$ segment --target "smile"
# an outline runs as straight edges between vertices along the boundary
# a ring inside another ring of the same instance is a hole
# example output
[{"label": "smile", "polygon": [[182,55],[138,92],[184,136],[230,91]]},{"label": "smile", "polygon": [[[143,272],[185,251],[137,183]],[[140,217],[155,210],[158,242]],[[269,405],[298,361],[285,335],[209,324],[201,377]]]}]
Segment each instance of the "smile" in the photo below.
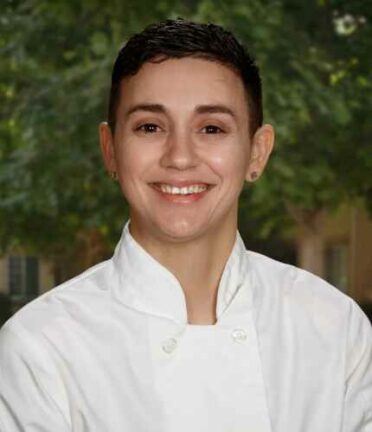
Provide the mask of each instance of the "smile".
[{"label": "smile", "polygon": [[154,186],[156,189],[164,193],[172,195],[183,195],[198,194],[203,192],[207,190],[208,186],[209,185],[203,184],[195,184],[187,186],[179,187],[168,184],[160,183],[155,183]]}]

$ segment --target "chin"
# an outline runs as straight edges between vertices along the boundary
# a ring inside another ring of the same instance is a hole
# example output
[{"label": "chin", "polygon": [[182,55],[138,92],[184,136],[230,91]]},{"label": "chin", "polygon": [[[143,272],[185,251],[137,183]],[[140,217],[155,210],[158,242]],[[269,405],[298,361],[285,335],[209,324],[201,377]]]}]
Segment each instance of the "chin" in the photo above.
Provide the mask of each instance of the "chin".
[{"label": "chin", "polygon": [[157,229],[161,237],[165,238],[173,242],[179,242],[191,240],[198,237],[204,233],[203,227],[199,224],[195,225],[190,223],[186,221],[175,221],[170,223],[158,225]]}]

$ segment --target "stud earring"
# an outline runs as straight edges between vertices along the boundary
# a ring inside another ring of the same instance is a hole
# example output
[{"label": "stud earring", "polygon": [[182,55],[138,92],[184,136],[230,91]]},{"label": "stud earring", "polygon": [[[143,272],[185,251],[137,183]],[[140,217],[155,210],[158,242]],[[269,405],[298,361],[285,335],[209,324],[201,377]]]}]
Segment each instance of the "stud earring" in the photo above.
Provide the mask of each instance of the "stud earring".
[{"label": "stud earring", "polygon": [[114,180],[118,180],[118,175],[116,171],[110,171],[109,173],[110,177]]},{"label": "stud earring", "polygon": [[251,173],[251,177],[252,181],[256,180],[258,177],[258,173],[255,171]]}]

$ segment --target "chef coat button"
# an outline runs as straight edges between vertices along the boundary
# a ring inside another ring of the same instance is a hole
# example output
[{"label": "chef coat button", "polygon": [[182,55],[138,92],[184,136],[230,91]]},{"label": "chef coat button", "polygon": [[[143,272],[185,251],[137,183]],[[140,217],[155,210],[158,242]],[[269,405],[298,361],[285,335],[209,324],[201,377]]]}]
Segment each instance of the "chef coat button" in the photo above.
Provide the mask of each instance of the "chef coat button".
[{"label": "chef coat button", "polygon": [[234,342],[242,343],[243,342],[247,339],[247,335],[245,331],[245,330],[239,328],[232,330],[231,336]]},{"label": "chef coat button", "polygon": [[163,351],[169,354],[173,352],[177,346],[177,340],[174,338],[170,338],[163,343],[162,347]]}]

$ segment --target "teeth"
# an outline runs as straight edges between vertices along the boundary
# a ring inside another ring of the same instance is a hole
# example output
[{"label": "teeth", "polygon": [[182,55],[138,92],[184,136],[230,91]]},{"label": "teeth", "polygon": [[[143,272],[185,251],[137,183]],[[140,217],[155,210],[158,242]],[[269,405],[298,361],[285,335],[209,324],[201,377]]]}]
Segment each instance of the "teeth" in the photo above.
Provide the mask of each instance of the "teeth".
[{"label": "teeth", "polygon": [[204,191],[207,189],[207,185],[190,185],[192,186],[177,188],[179,187],[172,186],[165,184],[160,184],[159,186],[161,191],[165,193],[177,195],[183,195],[195,193],[199,193]]}]

